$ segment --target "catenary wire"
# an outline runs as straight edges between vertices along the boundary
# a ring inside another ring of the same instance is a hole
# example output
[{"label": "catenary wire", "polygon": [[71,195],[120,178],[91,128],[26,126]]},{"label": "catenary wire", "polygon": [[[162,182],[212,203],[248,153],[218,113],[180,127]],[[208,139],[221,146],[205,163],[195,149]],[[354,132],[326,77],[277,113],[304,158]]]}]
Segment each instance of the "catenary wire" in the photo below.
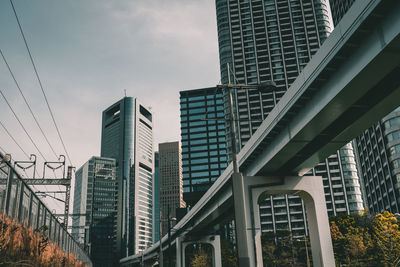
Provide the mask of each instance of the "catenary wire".
[{"label": "catenary wire", "polygon": [[[28,155],[15,139],[10,133],[8,130],[0,120],[0,124],[9,136],[20,149],[29,160],[31,158]],[[6,155],[6,151],[3,149],[2,149],[4,152]],[[38,176],[38,173],[36,169],[36,173]]]},{"label": "catenary wire", "polygon": [[9,65],[1,49],[0,48],[0,53],[13,79],[15,84],[19,91],[32,116],[37,125],[46,141],[49,146],[54,154],[56,158],[58,158],[57,153],[56,153],[54,148],[53,147],[50,143],[47,137],[39,123],[30,106],[17,81],[14,74]]},{"label": "catenary wire", "polygon": [[[1,89],[0,88],[0,93],[3,97],[8,106],[21,126],[28,137],[39,153],[46,162],[47,160],[42,153],[36,144],[33,140],[29,133],[28,133],[26,129],[23,125],[21,121],[11,106],[7,99],[3,93]],[[3,128],[9,133],[8,130],[5,128],[3,124],[2,123]],[[24,152],[27,157],[28,159],[29,157],[26,152]],[[55,177],[57,178],[55,172],[53,172]],[[48,192],[48,189],[45,185],[45,188]],[[23,148],[17,144],[21,149]],[[60,188],[59,184],[58,187],[59,188]],[[11,138],[11,135],[9,134],[10,136]],[[14,140],[15,142],[15,139]]]},{"label": "catenary wire", "polygon": [[[10,133],[8,130],[0,120],[0,124],[9,136],[21,150],[28,159],[31,158],[28,155],[19,144],[15,139]],[[33,184],[32,186],[35,191],[37,191],[37,189]],[[6,153],[4,149],[2,148],[0,149],[4,151],[4,153]],[[28,176],[25,170],[24,171],[27,176]]]},{"label": "catenary wire", "polygon": [[55,119],[54,115],[50,106],[45,92],[40,78],[34,61],[26,39],[19,19],[15,8],[12,0],[10,0],[11,5],[21,33],[24,42],[29,55],[30,60],[32,64],[34,71],[38,81],[45,100],[47,106],[56,129],[58,135],[63,147],[69,161],[70,165],[73,165],[71,161],[70,157],[63,140]]},{"label": "catenary wire", "polygon": [[[30,158],[23,148],[21,146],[11,134],[1,121],[0,120],[0,124],[9,136],[20,149],[29,160]],[[36,174],[39,175],[37,171],[36,169]],[[33,186],[35,189],[36,191],[36,188],[33,184]],[[3,148],[2,150],[5,152],[5,151]],[[45,186],[46,190],[48,189]]]},{"label": "catenary wire", "polygon": [[[14,74],[12,70],[1,49],[0,48],[0,53],[9,71],[9,72],[13,79],[15,84],[19,91],[21,95],[24,100],[25,104],[27,105],[30,112],[42,134],[46,141],[49,146],[54,154],[56,158],[58,158],[57,153],[56,153],[54,148],[53,147],[50,143],[47,137],[39,123],[30,106],[18,83]],[[54,175],[57,179],[56,175],[55,170],[53,170]],[[59,190],[60,189],[60,185],[58,185]]]},{"label": "catenary wire", "polygon": [[46,162],[47,160],[40,150],[36,144],[33,140],[29,133],[28,133],[26,129],[19,118],[16,114],[12,107],[11,106],[7,99],[3,93],[1,89],[0,88],[0,93],[3,97],[8,106],[21,126],[28,137],[39,153]]},{"label": "catenary wire", "polygon": [[15,139],[10,133],[8,130],[0,120],[0,124],[9,136],[19,148],[24,154],[28,159],[29,157],[28,155],[24,150],[18,143]]},{"label": "catenary wire", "polygon": [[[22,151],[27,158],[30,159],[30,158],[27,153],[26,153],[15,139],[10,133],[8,130],[0,120],[0,124],[4,129],[9,136]],[[63,209],[57,201],[54,201],[55,205],[61,210],[63,210]],[[35,185],[28,185],[31,186],[33,191],[39,191]],[[29,176],[26,171],[27,170],[23,170],[26,176],[29,177]],[[49,191],[46,185],[43,185],[46,191]],[[1,146],[0,149],[1,150],[6,154],[6,152]],[[36,174],[38,175],[37,171],[36,169]],[[10,161],[11,163],[13,162],[11,161]]]}]

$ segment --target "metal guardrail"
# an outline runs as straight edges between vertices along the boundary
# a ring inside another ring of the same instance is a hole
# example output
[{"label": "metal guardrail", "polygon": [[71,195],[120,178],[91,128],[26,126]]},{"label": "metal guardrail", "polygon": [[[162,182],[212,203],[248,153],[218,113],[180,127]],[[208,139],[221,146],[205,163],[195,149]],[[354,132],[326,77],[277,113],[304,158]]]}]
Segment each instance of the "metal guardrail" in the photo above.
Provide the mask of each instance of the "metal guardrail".
[{"label": "metal guardrail", "polygon": [[36,195],[24,181],[11,165],[4,157],[6,157],[0,153],[0,179],[7,179],[7,184],[0,183],[0,211],[23,224],[26,223],[29,228],[38,229],[44,225],[48,228],[46,233],[50,241],[58,245],[64,252],[74,254],[75,258],[92,267],[92,262],[88,255],[80,245],[73,238],[64,227],[41,200]]}]

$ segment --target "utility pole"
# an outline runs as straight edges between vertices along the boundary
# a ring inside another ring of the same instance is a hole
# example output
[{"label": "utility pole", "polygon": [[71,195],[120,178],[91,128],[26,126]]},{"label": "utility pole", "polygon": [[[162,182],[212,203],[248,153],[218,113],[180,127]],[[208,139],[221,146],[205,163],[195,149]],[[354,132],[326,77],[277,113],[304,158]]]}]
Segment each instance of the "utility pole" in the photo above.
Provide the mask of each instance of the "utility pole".
[{"label": "utility pole", "polygon": [[159,267],[163,267],[164,263],[163,260],[163,256],[162,241],[162,213],[160,208],[159,213],[159,243],[160,241],[159,250]]},{"label": "utility pole", "polygon": [[171,235],[170,214],[170,207],[168,203],[168,219],[167,217],[168,223],[168,266],[172,266],[171,251],[171,241],[170,239]]},{"label": "utility pole", "polygon": [[307,240],[306,235],[304,235],[304,239],[305,245],[306,253],[307,267],[310,267],[310,263],[308,251]]},{"label": "utility pole", "polygon": [[64,214],[65,212],[64,223],[65,227],[67,230],[68,224],[69,204],[70,200],[70,195],[72,176],[72,170],[76,167],[68,166],[67,174],[67,178],[70,182],[69,186],[66,186],[65,197],[65,207]]},{"label": "utility pole", "polygon": [[219,88],[227,90],[229,101],[229,114],[231,146],[231,152],[233,168],[232,183],[232,195],[234,202],[235,231],[237,235],[235,235],[239,261],[239,267],[246,267],[251,266],[255,263],[250,264],[250,251],[247,243],[248,239],[246,216],[245,209],[246,209],[245,196],[244,179],[242,174],[240,171],[237,159],[237,148],[236,137],[237,133],[236,124],[236,119],[234,110],[233,93],[233,89],[244,89],[248,90],[252,89],[256,89],[260,92],[270,92],[276,88],[276,84],[272,81],[256,85],[235,84],[231,84],[231,71],[228,63],[227,62],[228,84],[224,85],[217,85],[217,88]]}]

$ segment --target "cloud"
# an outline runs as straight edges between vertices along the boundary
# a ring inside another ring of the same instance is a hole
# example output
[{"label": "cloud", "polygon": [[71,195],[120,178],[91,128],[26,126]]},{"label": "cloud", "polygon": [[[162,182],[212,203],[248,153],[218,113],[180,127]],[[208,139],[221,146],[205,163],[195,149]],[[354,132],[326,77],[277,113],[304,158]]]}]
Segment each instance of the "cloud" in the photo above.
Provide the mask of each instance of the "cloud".
[{"label": "cloud", "polygon": [[[125,88],[129,96],[138,97],[143,104],[151,106],[155,115],[155,142],[178,140],[180,135],[179,116],[179,91],[187,89],[200,88],[215,85],[219,79],[217,36],[214,1],[205,0],[158,0],[112,1],[106,0],[70,1],[57,1],[40,0],[23,4],[15,3],[47,94],[66,145],[77,168],[93,155],[98,155],[100,150],[101,111],[124,96]],[[7,4],[0,3],[0,23],[6,27],[5,34],[0,37],[0,45],[9,56],[22,89],[27,96],[57,151],[63,150],[49,115],[22,42]],[[10,97],[35,138],[49,155],[48,150],[31,118],[13,85],[3,66],[0,70],[1,86],[6,86]],[[24,136],[9,112],[3,112],[0,116],[14,132],[30,152],[35,152]],[[22,154],[4,133],[0,130],[0,145],[19,158],[23,158]]]}]

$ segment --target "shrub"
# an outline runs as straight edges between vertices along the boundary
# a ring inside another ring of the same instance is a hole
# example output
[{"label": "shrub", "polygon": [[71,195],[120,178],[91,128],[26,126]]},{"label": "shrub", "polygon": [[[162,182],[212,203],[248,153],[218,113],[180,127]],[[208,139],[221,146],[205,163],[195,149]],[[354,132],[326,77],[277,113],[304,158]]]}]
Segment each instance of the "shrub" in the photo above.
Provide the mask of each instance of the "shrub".
[{"label": "shrub", "polygon": [[0,214],[0,266],[22,266],[45,267],[49,266],[56,267],[84,267],[85,265],[80,261],[75,258],[73,254],[68,254],[62,250],[55,244],[49,241],[44,231],[48,228],[44,226],[37,230],[30,228],[25,224],[23,225],[7,216],[3,214]]}]

